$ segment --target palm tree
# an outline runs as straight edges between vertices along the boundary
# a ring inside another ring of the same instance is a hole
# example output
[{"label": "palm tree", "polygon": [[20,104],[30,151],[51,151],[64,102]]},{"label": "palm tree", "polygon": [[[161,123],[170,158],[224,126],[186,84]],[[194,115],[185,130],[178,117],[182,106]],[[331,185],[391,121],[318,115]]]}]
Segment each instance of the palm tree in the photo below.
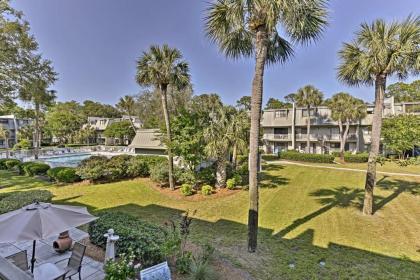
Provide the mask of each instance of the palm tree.
[{"label": "palm tree", "polygon": [[27,83],[24,88],[23,87],[19,94],[21,100],[32,103],[34,106],[35,119],[34,136],[33,138],[34,154],[35,159],[38,159],[39,155],[39,151],[41,146],[41,141],[42,137],[41,132],[41,125],[40,120],[41,118],[42,108],[52,105],[56,96],[54,90],[47,90],[48,83],[46,80],[38,79],[37,80],[33,80]]},{"label": "palm tree", "polygon": [[420,70],[420,58],[419,54],[420,48],[420,17],[414,17],[410,16],[402,22],[397,22],[387,23],[383,20],[379,19],[370,24],[362,23],[360,29],[356,34],[355,40],[350,43],[345,43],[339,53],[341,62],[338,68],[338,79],[343,82],[351,86],[370,85],[375,85],[375,103],[372,127],[371,142],[365,186],[365,193],[363,209],[363,213],[369,215],[373,215],[373,192],[376,182],[376,160],[379,153],[384,101],[384,94],[388,77],[395,75],[400,79],[406,78],[410,73],[418,74]]},{"label": "palm tree", "polygon": [[312,85],[306,85],[298,90],[295,97],[298,106],[301,106],[306,108],[307,114],[307,137],[306,152],[310,154],[310,140],[311,118],[311,108],[315,108],[315,109],[322,103],[323,97],[323,93]]},{"label": "palm tree", "polygon": [[247,111],[243,110],[235,110],[232,116],[229,133],[231,137],[232,147],[232,163],[234,168],[236,168],[237,156],[239,152],[245,153],[247,149],[248,143],[247,138],[248,140],[250,121],[249,116]]},{"label": "palm tree", "polygon": [[9,142],[8,144],[9,138],[9,130],[5,129],[4,127],[0,126],[0,139],[4,140],[6,152],[6,158],[9,158]]},{"label": "palm tree", "polygon": [[221,51],[228,57],[235,59],[242,57],[255,57],[255,70],[252,84],[251,105],[250,148],[249,167],[249,190],[250,202],[248,218],[248,252],[255,252],[257,245],[258,221],[258,181],[257,177],[258,167],[258,154],[261,112],[261,106],[263,94],[263,79],[266,64],[285,63],[293,54],[293,47],[280,32],[281,30],[296,43],[307,43],[318,38],[326,25],[327,11],[325,5],[325,0],[308,0],[304,1],[296,0],[256,0],[252,1],[238,0],[218,0],[211,3],[207,11],[206,24],[206,32],[211,40],[218,45]]},{"label": "palm tree", "polygon": [[168,110],[167,91],[169,86],[180,89],[187,87],[190,83],[189,67],[187,62],[183,60],[181,52],[175,48],[171,48],[167,45],[161,46],[151,46],[148,52],[143,52],[143,53],[137,62],[137,68],[136,81],[142,86],[153,86],[160,92],[162,105],[166,127],[167,140],[168,142],[167,149],[169,164],[169,181],[170,187],[173,191],[175,187],[173,176],[173,159],[171,149],[171,139],[170,118]]},{"label": "palm tree", "polygon": [[135,106],[135,101],[133,97],[128,95],[125,96],[120,98],[118,103],[116,105],[117,109],[119,109],[122,113],[127,115],[129,117],[130,123],[134,131],[136,131],[136,127],[135,127],[133,122],[131,118],[134,114]]},{"label": "palm tree", "polygon": [[336,94],[329,100],[328,100],[327,104],[331,111],[331,116],[333,120],[337,121],[339,127],[340,147],[340,159],[344,162],[344,153],[345,145],[347,141],[348,133],[350,128],[350,124],[356,122],[365,117],[366,113],[366,106],[363,101],[354,97],[347,93],[340,92]]},{"label": "palm tree", "polygon": [[205,151],[208,157],[213,157],[216,161],[216,187],[221,188],[226,187],[226,170],[228,159],[229,152],[232,144],[230,132],[230,127],[232,123],[231,117],[231,113],[228,107],[224,106],[222,106],[215,108],[210,115],[210,120],[208,125],[203,134],[205,143]]}]

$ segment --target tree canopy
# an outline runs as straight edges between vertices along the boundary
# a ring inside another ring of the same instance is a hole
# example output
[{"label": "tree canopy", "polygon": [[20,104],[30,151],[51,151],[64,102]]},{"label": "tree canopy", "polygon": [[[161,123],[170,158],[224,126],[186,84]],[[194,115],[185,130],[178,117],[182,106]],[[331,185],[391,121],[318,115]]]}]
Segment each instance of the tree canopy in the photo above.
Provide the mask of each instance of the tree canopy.
[{"label": "tree canopy", "polygon": [[391,97],[392,95],[395,99],[395,102],[411,102],[420,101],[420,80],[416,80],[411,83],[407,83],[399,82],[392,84],[387,87],[387,91],[386,93],[387,97]]},{"label": "tree canopy", "polygon": [[269,98],[265,107],[265,110],[270,109],[279,109],[290,108],[291,106],[291,104],[286,102],[282,102],[281,100],[274,98]]},{"label": "tree canopy", "polygon": [[130,140],[135,136],[135,132],[131,125],[130,121],[126,120],[123,121],[115,122],[109,125],[104,132],[104,134],[106,137],[122,139],[127,138]]}]

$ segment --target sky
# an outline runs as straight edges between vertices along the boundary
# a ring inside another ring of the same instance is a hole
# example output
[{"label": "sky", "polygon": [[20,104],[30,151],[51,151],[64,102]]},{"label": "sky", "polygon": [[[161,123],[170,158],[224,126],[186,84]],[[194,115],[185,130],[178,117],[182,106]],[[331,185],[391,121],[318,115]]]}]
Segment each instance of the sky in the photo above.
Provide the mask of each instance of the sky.
[{"label": "sky", "polygon": [[[254,61],[251,57],[234,61],[226,58],[206,36],[204,30],[204,20],[206,8],[211,0],[76,0],[69,1],[59,0],[12,0],[12,6],[23,11],[40,46],[40,50],[45,58],[52,60],[55,71],[59,73],[59,79],[51,88],[57,90],[58,101],[76,100],[81,101],[88,99],[111,104],[115,104],[121,96],[138,94],[142,90],[135,81],[136,59],[153,44],[166,44],[180,49],[189,65],[195,94],[210,93],[218,93],[226,103],[233,104],[242,96],[250,95]],[[281,98],[307,84],[312,84],[321,90],[327,98],[340,91],[348,92],[367,101],[374,100],[374,91],[372,87],[350,88],[336,80],[336,69],[339,62],[337,54],[343,42],[351,41],[362,22],[370,22],[379,17],[389,21],[405,19],[410,13],[420,15],[420,0],[329,0],[329,25],[320,40],[308,46],[295,46],[295,55],[288,63],[269,66],[265,72],[264,87],[264,102],[270,97]],[[392,78],[388,84],[397,81]],[[408,81],[415,79],[411,76]]]}]

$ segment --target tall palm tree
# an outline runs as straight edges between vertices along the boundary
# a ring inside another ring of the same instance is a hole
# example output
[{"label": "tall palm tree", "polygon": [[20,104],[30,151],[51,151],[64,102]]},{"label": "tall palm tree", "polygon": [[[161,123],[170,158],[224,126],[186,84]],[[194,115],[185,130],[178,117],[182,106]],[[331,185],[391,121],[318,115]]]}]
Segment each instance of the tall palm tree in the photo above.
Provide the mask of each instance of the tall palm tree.
[{"label": "tall palm tree", "polygon": [[[258,221],[258,182],[257,178],[258,166],[258,148],[260,127],[261,107],[263,92],[263,79],[266,64],[285,63],[293,54],[293,49],[286,36],[299,43],[307,43],[318,38],[326,25],[327,12],[324,0],[308,0],[304,1],[296,0],[216,0],[208,7],[206,20],[206,32],[211,40],[218,45],[221,51],[228,57],[235,59],[242,57],[255,57],[255,66],[251,98],[251,112],[249,172],[249,192],[250,200],[248,220],[248,252],[255,252],[257,245]],[[282,35],[280,31],[285,31]]]},{"label": "tall palm tree", "polygon": [[232,147],[232,163],[234,168],[236,168],[236,165],[238,152],[242,152],[242,153],[246,152],[248,144],[248,138],[250,125],[250,121],[248,112],[244,110],[237,110],[235,109],[232,116],[229,133],[231,137]]},{"label": "tall palm tree", "polygon": [[298,90],[295,97],[298,106],[301,106],[306,108],[307,112],[307,137],[306,152],[310,154],[310,140],[311,118],[311,109],[314,108],[316,109],[322,102],[323,100],[323,93],[312,85],[306,85]]},{"label": "tall palm tree", "polygon": [[352,123],[357,122],[361,119],[366,116],[366,107],[365,103],[361,100],[354,97],[347,93],[341,92],[334,95],[327,103],[328,106],[331,110],[331,116],[333,120],[337,121],[339,127],[340,147],[340,156],[341,160],[344,160],[344,153],[345,145],[347,141],[348,135],[349,130]]},{"label": "tall palm tree", "polygon": [[136,126],[135,128],[134,124],[132,120],[132,116],[136,113],[134,113],[135,109],[135,105],[136,103],[133,97],[133,96],[126,95],[126,96],[120,98],[118,103],[116,105],[117,109],[119,109],[122,113],[127,115],[129,117],[130,123],[134,131],[136,131]]},{"label": "tall palm tree", "polygon": [[1,125],[0,128],[0,139],[4,140],[6,152],[6,158],[9,158],[9,131],[3,127]]},{"label": "tall palm tree", "polygon": [[33,138],[34,154],[35,159],[38,159],[39,155],[39,151],[41,147],[41,141],[42,137],[41,130],[41,120],[42,108],[52,105],[56,97],[55,90],[47,90],[48,83],[46,80],[38,79],[28,82],[22,89],[19,94],[21,100],[32,103],[34,107],[35,119],[34,134]]},{"label": "tall palm tree", "polygon": [[226,186],[226,170],[228,159],[228,157],[232,142],[230,133],[231,119],[231,113],[228,107],[224,106],[221,106],[216,108],[211,114],[209,123],[203,134],[205,143],[206,143],[205,150],[206,154],[210,157],[213,157],[216,161],[216,187],[222,188]]},{"label": "tall palm tree", "polygon": [[338,68],[338,79],[343,82],[351,86],[370,85],[375,85],[375,103],[372,127],[371,142],[371,147],[369,155],[365,186],[365,193],[363,209],[363,213],[369,215],[373,215],[373,192],[376,182],[376,160],[379,153],[384,101],[384,94],[388,77],[395,75],[400,79],[406,78],[410,73],[414,74],[418,74],[420,70],[420,17],[414,17],[410,16],[402,22],[397,22],[387,23],[383,20],[379,19],[370,24],[366,23],[361,24],[360,30],[355,35],[355,39],[349,43],[345,43],[339,53],[341,62]]},{"label": "tall palm tree", "polygon": [[171,142],[170,118],[168,110],[167,91],[169,86],[180,89],[187,87],[190,83],[189,67],[187,62],[183,60],[181,52],[175,48],[171,48],[166,44],[162,46],[151,46],[148,52],[143,52],[137,62],[137,66],[136,81],[142,86],[153,86],[160,92],[162,105],[166,127],[167,140],[168,142],[167,149],[169,164],[169,181],[170,187],[173,191],[175,187],[173,176],[173,159],[170,146]]}]

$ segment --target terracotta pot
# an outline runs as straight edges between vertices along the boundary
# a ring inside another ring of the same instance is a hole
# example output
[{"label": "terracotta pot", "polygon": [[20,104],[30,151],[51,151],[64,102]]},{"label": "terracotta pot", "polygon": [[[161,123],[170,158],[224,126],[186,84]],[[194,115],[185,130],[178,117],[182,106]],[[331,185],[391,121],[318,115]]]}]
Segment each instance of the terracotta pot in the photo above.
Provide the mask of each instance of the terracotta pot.
[{"label": "terracotta pot", "polygon": [[72,238],[70,238],[68,231],[67,231],[60,233],[60,234],[57,240],[53,242],[53,247],[56,252],[58,252],[62,253],[70,249],[72,244]]}]

